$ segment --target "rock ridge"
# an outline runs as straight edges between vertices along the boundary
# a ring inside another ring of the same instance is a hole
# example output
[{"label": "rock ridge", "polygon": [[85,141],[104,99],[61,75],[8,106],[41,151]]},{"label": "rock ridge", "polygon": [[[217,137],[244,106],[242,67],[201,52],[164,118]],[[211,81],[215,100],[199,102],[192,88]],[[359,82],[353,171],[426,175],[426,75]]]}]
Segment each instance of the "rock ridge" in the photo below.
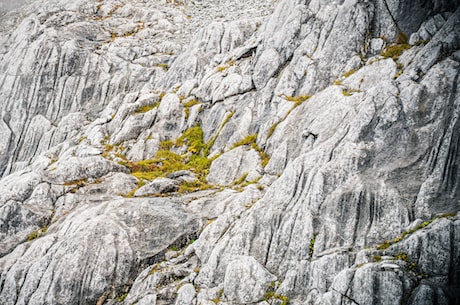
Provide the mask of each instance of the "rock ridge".
[{"label": "rock ridge", "polygon": [[460,136],[460,5],[459,1],[414,2],[403,0],[290,1],[245,1],[39,0],[3,13],[0,23],[0,174],[0,304],[180,304],[184,305],[283,304],[418,304],[427,305],[460,303],[460,264]]}]

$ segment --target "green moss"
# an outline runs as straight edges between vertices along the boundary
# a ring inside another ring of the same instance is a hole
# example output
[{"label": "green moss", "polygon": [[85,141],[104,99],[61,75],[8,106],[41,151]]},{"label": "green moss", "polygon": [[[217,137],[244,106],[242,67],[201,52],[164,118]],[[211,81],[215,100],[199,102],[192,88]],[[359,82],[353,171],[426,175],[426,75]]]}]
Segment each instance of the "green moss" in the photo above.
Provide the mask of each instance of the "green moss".
[{"label": "green moss", "polygon": [[313,256],[314,250],[315,240],[316,236],[314,234],[310,241],[309,246],[309,257],[311,258]]},{"label": "green moss", "polygon": [[387,249],[391,246],[391,242],[387,241],[384,242],[377,247],[377,250],[383,250]]},{"label": "green moss", "polygon": [[179,251],[179,247],[177,245],[173,245],[167,250],[172,251]]},{"label": "green moss", "polygon": [[[203,141],[203,132],[200,126],[198,125],[186,130],[176,141],[164,141],[160,144],[162,149],[158,151],[153,159],[144,160],[136,162],[123,162],[122,164],[130,169],[132,174],[142,181],[145,180],[149,181],[159,177],[165,177],[171,173],[182,170],[192,170],[197,176],[197,182],[183,182],[179,189],[179,193],[184,193],[192,191],[208,189],[213,187],[206,182],[206,178],[212,161],[207,156],[204,152],[208,147]],[[180,155],[170,150],[174,145],[179,146],[186,145],[188,148],[188,154]],[[133,194],[126,194],[128,196]]]},{"label": "green moss", "polygon": [[123,302],[126,298],[128,295],[128,293],[126,293],[120,296],[115,299],[116,302]]},{"label": "green moss", "polygon": [[189,108],[198,104],[201,104],[201,102],[197,101],[199,100],[193,99],[185,103],[184,104],[183,106],[187,108]]},{"label": "green moss", "polygon": [[222,298],[223,293],[223,289],[220,289],[217,296],[211,301],[214,302],[216,304],[218,304],[220,301],[221,296]]},{"label": "green moss", "polygon": [[161,150],[171,150],[175,144],[175,141],[171,140],[165,140],[160,143],[160,146]]},{"label": "green moss", "polygon": [[287,101],[294,102],[294,107],[296,107],[298,106],[307,100],[312,96],[310,95],[306,95],[292,96],[282,95],[279,97],[281,97],[287,100]]},{"label": "green moss", "polygon": [[159,63],[155,65],[160,68],[161,68],[165,71],[167,71],[169,68],[168,64],[164,63]]},{"label": "green moss", "polygon": [[408,35],[401,31],[400,30],[396,38],[396,43],[399,44],[407,44],[408,42]]},{"label": "green moss", "polygon": [[248,173],[243,173],[243,175],[232,183],[233,186],[234,184],[234,186],[242,184],[246,179],[248,175]]},{"label": "green moss", "polygon": [[280,301],[281,301],[280,305],[285,305],[289,304],[289,299],[287,296],[281,295],[276,294],[274,291],[270,290],[268,290],[265,295],[264,300],[268,302],[268,301],[276,299]]},{"label": "green moss", "polygon": [[184,109],[186,116],[186,118],[188,118],[190,113],[190,108],[196,105],[200,104],[202,103],[195,99],[193,99],[185,103],[184,104]]},{"label": "green moss", "polygon": [[380,262],[382,260],[381,255],[375,255],[372,257],[372,261],[375,262]]},{"label": "green moss", "polygon": [[344,73],[343,75],[345,78],[350,76],[356,72],[356,70],[354,69],[350,69],[350,70]]},{"label": "green moss", "polygon": [[247,136],[238,142],[234,144],[232,148],[234,148],[245,145],[250,145],[257,142],[256,141],[258,136],[257,132],[256,134],[252,134]]},{"label": "green moss", "polygon": [[45,235],[48,229],[48,227],[47,226],[43,226],[43,227],[31,233],[27,236],[27,241],[31,241],[43,236],[44,235]]},{"label": "green moss", "polygon": [[234,65],[235,65],[236,61],[232,59],[232,60],[227,61],[225,64],[217,66],[216,68],[216,72],[222,72],[229,68],[230,67]]},{"label": "green moss", "polygon": [[343,95],[349,97],[347,96],[352,96],[354,92],[355,93],[361,92],[360,90],[352,89],[343,89],[342,92]]},{"label": "green moss", "polygon": [[251,147],[258,152],[260,157],[261,157],[261,163],[262,167],[265,167],[268,163],[270,160],[270,159],[269,155],[265,153],[266,152],[255,143],[253,143],[252,142]]},{"label": "green moss", "polygon": [[78,139],[78,144],[80,144],[85,140],[87,139],[87,136],[83,136]]},{"label": "green moss", "polygon": [[395,257],[396,260],[401,260],[407,262],[408,260],[408,255],[405,253],[398,253]]},{"label": "green moss", "polygon": [[407,50],[411,48],[411,45],[404,43],[402,44],[395,44],[385,47],[381,54],[384,58],[391,58],[395,61],[399,59],[399,58],[405,50]]},{"label": "green moss", "polygon": [[388,241],[388,240],[377,246],[377,250],[384,250],[389,248],[390,246],[399,242],[408,236],[412,234],[417,231],[426,227],[432,223],[437,219],[447,217],[455,216],[457,214],[455,213],[449,213],[451,214],[446,214],[440,215],[424,222],[419,225],[415,228],[406,232],[402,232],[401,235],[396,237],[392,240]]},{"label": "green moss", "polygon": [[203,131],[200,125],[195,125],[197,126],[192,127],[184,132],[176,141],[176,145],[179,146],[187,145],[188,149],[189,152],[194,153],[192,154],[198,153],[204,149],[205,148],[205,144],[203,140]]},{"label": "green moss", "polygon": [[158,101],[152,104],[142,106],[137,109],[136,108],[135,114],[145,113],[155,108],[158,108],[160,104],[160,101]]},{"label": "green moss", "polygon": [[267,134],[267,138],[270,138],[273,134],[280,122],[277,122],[273,124],[270,128]]}]

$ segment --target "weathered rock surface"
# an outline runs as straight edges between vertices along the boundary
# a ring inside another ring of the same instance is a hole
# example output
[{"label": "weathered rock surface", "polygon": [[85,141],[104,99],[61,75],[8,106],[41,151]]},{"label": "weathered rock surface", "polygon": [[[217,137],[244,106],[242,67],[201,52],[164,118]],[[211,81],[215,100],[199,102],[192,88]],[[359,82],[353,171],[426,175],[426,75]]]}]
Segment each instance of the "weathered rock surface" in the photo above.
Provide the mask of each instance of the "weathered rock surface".
[{"label": "weathered rock surface", "polygon": [[38,0],[19,9],[0,12],[0,174],[0,274],[0,304],[288,304],[456,304],[460,302],[460,149],[460,1],[413,2],[404,0],[346,1],[198,1]]}]

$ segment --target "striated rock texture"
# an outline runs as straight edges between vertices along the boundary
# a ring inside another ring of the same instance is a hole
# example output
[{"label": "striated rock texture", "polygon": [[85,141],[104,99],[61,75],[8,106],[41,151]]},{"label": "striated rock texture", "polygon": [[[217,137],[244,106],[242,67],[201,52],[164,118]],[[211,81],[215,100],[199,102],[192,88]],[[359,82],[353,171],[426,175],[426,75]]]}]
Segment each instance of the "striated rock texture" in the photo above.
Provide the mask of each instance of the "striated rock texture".
[{"label": "striated rock texture", "polygon": [[36,0],[17,8],[3,6],[0,11],[0,179],[0,304],[178,304],[182,305],[235,304],[395,304],[460,304],[460,1],[352,0],[343,1],[287,0],[272,1]]}]

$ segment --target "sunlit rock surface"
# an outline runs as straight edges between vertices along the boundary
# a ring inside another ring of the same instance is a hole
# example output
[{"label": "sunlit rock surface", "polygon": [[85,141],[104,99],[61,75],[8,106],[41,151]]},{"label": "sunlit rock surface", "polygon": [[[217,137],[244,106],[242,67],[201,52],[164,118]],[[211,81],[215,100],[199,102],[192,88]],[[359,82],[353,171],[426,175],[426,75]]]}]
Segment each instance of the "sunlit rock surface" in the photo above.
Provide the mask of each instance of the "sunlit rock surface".
[{"label": "sunlit rock surface", "polygon": [[415,2],[402,0],[350,1],[246,1],[36,0],[28,4],[0,2],[0,175],[0,304],[8,304],[347,304],[460,304],[460,80],[460,10],[458,1]]}]

